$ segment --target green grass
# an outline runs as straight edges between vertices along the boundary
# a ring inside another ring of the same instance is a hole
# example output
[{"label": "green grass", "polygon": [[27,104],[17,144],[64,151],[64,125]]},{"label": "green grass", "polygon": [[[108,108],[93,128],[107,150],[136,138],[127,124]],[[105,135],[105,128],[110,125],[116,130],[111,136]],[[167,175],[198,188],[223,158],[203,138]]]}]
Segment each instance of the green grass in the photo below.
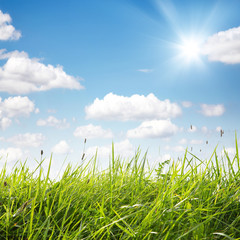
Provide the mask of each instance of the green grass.
[{"label": "green grass", "polygon": [[[124,160],[114,154],[114,148],[108,169],[104,171],[98,171],[96,165],[96,156],[87,163],[81,164],[73,169],[69,164],[60,180],[56,181],[50,179],[49,174],[51,167],[51,160],[45,177],[39,165],[35,172],[31,172],[25,163],[16,165],[10,174],[6,174],[6,167],[1,170],[0,177],[0,239],[26,240],[63,239],[166,239],[240,239],[240,172],[238,151],[234,158],[230,160],[226,152],[224,159],[218,157],[214,149],[211,159],[201,160],[187,151],[183,159],[176,161],[166,161],[153,168],[149,166],[146,153],[142,158],[139,150],[131,160]],[[235,149],[238,150],[237,140]]]}]

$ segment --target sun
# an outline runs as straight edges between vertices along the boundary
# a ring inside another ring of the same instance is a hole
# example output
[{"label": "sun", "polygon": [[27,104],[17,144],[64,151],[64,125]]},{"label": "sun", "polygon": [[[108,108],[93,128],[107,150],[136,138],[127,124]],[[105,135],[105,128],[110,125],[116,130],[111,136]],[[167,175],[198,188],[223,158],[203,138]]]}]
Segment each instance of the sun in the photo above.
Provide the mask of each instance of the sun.
[{"label": "sun", "polygon": [[186,56],[188,58],[195,58],[199,56],[199,53],[200,51],[198,43],[195,41],[189,40],[191,41],[187,41],[183,44],[181,48],[182,48],[182,54]]},{"label": "sun", "polygon": [[200,54],[200,44],[198,40],[194,39],[190,38],[192,39],[183,40],[181,44],[179,46],[180,53],[182,57],[188,61],[190,61],[199,60]]}]

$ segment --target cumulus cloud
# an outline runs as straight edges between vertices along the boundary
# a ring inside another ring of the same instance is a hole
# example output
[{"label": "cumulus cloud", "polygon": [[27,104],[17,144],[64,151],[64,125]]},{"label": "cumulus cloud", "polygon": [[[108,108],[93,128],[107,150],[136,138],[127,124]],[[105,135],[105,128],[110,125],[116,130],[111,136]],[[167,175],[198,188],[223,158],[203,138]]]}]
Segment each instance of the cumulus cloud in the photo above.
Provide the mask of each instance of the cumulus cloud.
[{"label": "cumulus cloud", "polygon": [[23,134],[19,134],[5,140],[7,142],[13,143],[15,145],[19,147],[37,147],[41,146],[44,140],[45,140],[45,136],[43,134],[39,133],[27,133]]},{"label": "cumulus cloud", "polygon": [[60,129],[66,128],[70,127],[70,125],[65,118],[61,120],[58,119],[53,116],[49,116],[48,118],[44,120],[45,119],[39,119],[37,122],[37,126],[49,126],[54,127]]},{"label": "cumulus cloud", "polygon": [[11,24],[12,20],[10,15],[6,13],[3,13],[0,9],[0,40],[6,41],[7,40],[18,40],[21,36],[21,32],[15,29],[16,28],[12,25]]},{"label": "cumulus cloud", "polygon": [[0,52],[0,59],[7,59],[6,63],[0,68],[0,92],[7,92],[11,94],[24,94],[32,92],[44,91],[56,88],[79,89],[83,88],[79,82],[80,78],[77,78],[67,74],[63,71],[63,67],[59,65],[55,67],[49,64],[47,65],[41,63],[39,59],[33,58],[29,58],[28,54],[24,52],[15,51],[11,52],[7,52],[3,48]]},{"label": "cumulus cloud", "polygon": [[0,149],[0,156],[4,159],[5,159],[9,162],[19,160],[23,160],[24,153],[23,152],[20,148],[10,148],[12,147],[5,149]]},{"label": "cumulus cloud", "polygon": [[0,116],[5,116],[10,118],[14,117],[23,116],[29,116],[31,112],[32,112],[35,110],[35,106],[33,102],[27,97],[15,96],[17,97],[10,97],[4,100],[3,102],[1,98],[0,99]]},{"label": "cumulus cloud", "polygon": [[235,27],[237,28],[232,28],[228,30],[219,32],[209,37],[206,42],[203,46],[202,51],[203,54],[207,55],[209,60],[212,61],[217,61],[228,64],[235,64],[240,63],[240,27]]},{"label": "cumulus cloud", "polygon": [[4,130],[10,126],[12,122],[11,118],[22,117],[28,117],[30,114],[31,113],[35,111],[35,106],[33,102],[27,97],[22,97],[19,96],[15,97],[10,97],[3,100],[0,97],[0,129]]},{"label": "cumulus cloud", "polygon": [[170,120],[154,120],[150,121],[145,121],[138,126],[137,128],[133,129],[127,131],[127,137],[130,138],[166,138],[171,136],[177,133],[178,129],[179,130],[177,126],[173,124]]},{"label": "cumulus cloud", "polygon": [[112,134],[111,130],[106,130],[104,129],[100,126],[95,126],[91,124],[87,124],[89,125],[81,126],[77,127],[74,132],[74,136],[82,138],[89,138],[87,139],[96,138],[112,138],[113,136],[113,132]]},{"label": "cumulus cloud", "polygon": [[173,118],[182,114],[181,109],[176,103],[172,103],[167,99],[163,101],[159,100],[155,95],[151,93],[145,97],[144,95],[139,95],[135,94],[130,97],[126,97],[113,94],[114,93],[109,93],[101,100],[96,98],[93,103],[85,108],[86,116],[87,119],[112,120],[126,121],[131,120],[141,120],[164,119]]},{"label": "cumulus cloud", "polygon": [[11,119],[4,117],[2,118],[0,118],[0,129],[5,130],[6,129],[11,125],[12,121]]},{"label": "cumulus cloud", "polygon": [[203,115],[208,117],[219,116],[223,115],[225,111],[225,108],[223,104],[211,105],[205,104],[201,104],[201,112]]},{"label": "cumulus cloud", "polygon": [[65,140],[63,140],[61,141],[52,148],[52,152],[56,154],[67,154],[71,152],[72,152],[72,150],[68,144]]},{"label": "cumulus cloud", "polygon": [[188,108],[189,108],[193,105],[192,102],[188,101],[184,101],[181,103],[183,107]]}]

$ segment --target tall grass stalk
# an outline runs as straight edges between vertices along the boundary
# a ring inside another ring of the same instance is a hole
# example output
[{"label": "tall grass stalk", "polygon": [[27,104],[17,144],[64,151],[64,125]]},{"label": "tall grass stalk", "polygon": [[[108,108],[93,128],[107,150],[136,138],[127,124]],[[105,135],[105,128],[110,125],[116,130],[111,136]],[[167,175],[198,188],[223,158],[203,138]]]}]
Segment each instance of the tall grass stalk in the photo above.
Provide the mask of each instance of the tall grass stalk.
[{"label": "tall grass stalk", "polygon": [[[156,166],[151,168],[148,162],[146,152],[142,157],[139,149],[131,159],[125,160],[118,156],[114,155],[114,147],[112,143],[112,156],[109,162],[109,168],[103,171],[99,171],[97,165],[97,153],[90,161],[85,164],[81,161],[80,165],[74,168],[70,165],[67,166],[60,180],[53,180],[49,178],[51,169],[52,156],[50,160],[46,176],[42,173],[41,162],[32,173],[25,163],[18,162],[14,167],[11,173],[7,175],[6,164],[0,171],[0,239],[22,240],[55,239],[61,240],[74,239],[162,239],[166,240],[179,239],[240,239],[240,166],[237,140],[236,143],[236,156],[231,160],[226,150],[224,159],[218,156],[215,149],[210,159],[202,160],[186,150],[184,157],[176,161],[165,161]],[[35,175],[39,168],[39,176]]]}]

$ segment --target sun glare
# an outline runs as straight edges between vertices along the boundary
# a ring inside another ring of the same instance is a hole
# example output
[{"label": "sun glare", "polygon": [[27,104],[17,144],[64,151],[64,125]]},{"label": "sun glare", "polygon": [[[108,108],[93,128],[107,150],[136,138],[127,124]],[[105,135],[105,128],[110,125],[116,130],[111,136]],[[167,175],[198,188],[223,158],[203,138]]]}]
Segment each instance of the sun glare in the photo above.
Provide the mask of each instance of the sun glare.
[{"label": "sun glare", "polygon": [[189,61],[191,61],[198,60],[200,55],[200,45],[198,41],[193,39],[189,39],[191,40],[187,40],[183,41],[181,45],[180,46],[180,50],[182,57]]}]

